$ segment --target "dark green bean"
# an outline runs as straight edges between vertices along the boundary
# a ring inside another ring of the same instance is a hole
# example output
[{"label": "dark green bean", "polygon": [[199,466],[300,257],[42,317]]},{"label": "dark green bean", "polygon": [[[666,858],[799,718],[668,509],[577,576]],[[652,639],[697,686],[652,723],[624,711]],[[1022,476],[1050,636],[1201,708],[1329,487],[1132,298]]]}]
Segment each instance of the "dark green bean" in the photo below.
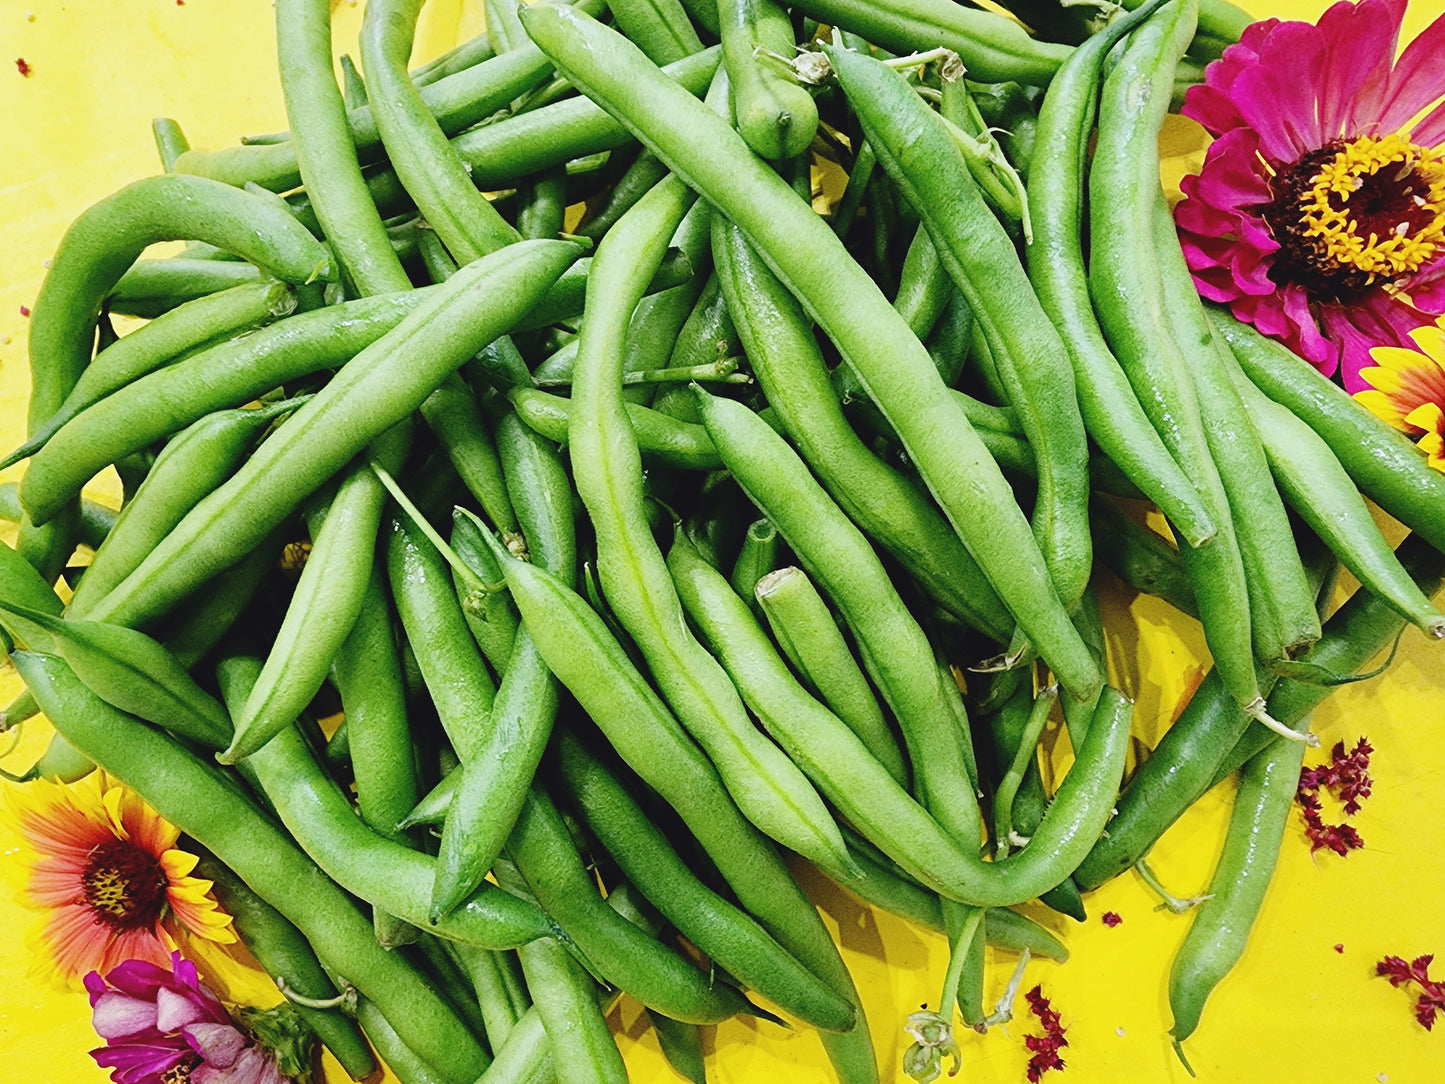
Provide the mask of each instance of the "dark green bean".
[{"label": "dark green bean", "polygon": [[628,1074],[616,1042],[596,999],[596,984],[560,944],[548,939],[520,947],[519,955],[551,1048],[559,1084],[626,1084]]},{"label": "dark green bean", "polygon": [[[259,285],[268,278],[259,268],[247,262],[215,259],[182,255],[170,258],[137,260],[121,277],[106,298],[107,309],[111,314],[154,319],[185,303],[242,285]],[[315,292],[316,285],[298,288],[298,298]]]},{"label": "dark green bean", "polygon": [[[301,932],[214,855],[202,854],[195,868],[194,875],[209,881],[218,902],[231,917],[235,929],[245,945],[288,997],[294,994],[316,1002],[332,999],[337,991]],[[296,1012],[316,1034],[352,1078],[361,1081],[377,1071],[376,1062],[355,1020],[336,1009],[322,1009],[292,1002]]]},{"label": "dark green bean", "polygon": [[739,133],[757,155],[770,160],[793,158],[807,150],[818,130],[818,110],[808,89],[781,69],[780,60],[790,61],[797,52],[792,23],[783,7],[772,0],[723,0],[718,4],[719,26],[729,88],[732,113]]},{"label": "dark green bean", "polygon": [[1174,1020],[1171,1034],[1176,1051],[1195,1030],[1210,992],[1241,957],[1273,874],[1298,783],[1304,748],[1302,744],[1276,738],[1270,747],[1257,753],[1244,768],[1225,838],[1205,899],[1194,909],[1191,927],[1173,960],[1169,981],[1169,1001]]},{"label": "dark green bean", "polygon": [[[627,403],[626,408],[640,450],[645,458],[674,467],[701,470],[715,469],[721,464],[702,426],[682,421],[634,403]],[[536,389],[514,388],[509,394],[517,415],[530,429],[551,440],[566,445],[570,400]]]},{"label": "dark green bean", "polygon": [[1109,500],[1097,498],[1091,502],[1090,515],[1095,542],[1095,551],[1101,563],[1128,585],[1141,592],[1159,596],[1183,613],[1197,618],[1197,607],[1193,586],[1181,562],[1179,551],[1164,538],[1148,528],[1140,525]]}]

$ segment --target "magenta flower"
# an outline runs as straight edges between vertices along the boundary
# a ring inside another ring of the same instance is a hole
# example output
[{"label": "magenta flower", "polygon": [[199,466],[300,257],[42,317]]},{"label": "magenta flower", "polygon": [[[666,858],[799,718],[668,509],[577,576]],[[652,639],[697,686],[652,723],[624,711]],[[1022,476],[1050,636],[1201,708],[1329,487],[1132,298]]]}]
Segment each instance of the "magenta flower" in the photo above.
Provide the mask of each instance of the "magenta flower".
[{"label": "magenta flower", "polygon": [[1292,348],[1353,393],[1368,386],[1358,375],[1374,345],[1409,345],[1408,333],[1445,310],[1445,82],[1445,15],[1435,21],[1396,58],[1394,54],[1407,0],[1364,0],[1334,4],[1316,24],[1270,19],[1254,24],[1206,70],[1205,83],[1188,91],[1183,110],[1215,136],[1200,174],[1184,178],[1176,218],[1185,254],[1201,295],[1230,306],[1236,316]]},{"label": "magenta flower", "polygon": [[269,1052],[236,1026],[227,1010],[211,991],[199,981],[195,966],[177,953],[171,953],[171,972],[144,960],[128,960],[111,969],[104,978],[92,970],[83,980],[92,1004],[94,1027],[108,1045],[90,1052],[100,1066],[112,1068],[111,1079],[120,1084],[283,1084],[285,1079]]}]

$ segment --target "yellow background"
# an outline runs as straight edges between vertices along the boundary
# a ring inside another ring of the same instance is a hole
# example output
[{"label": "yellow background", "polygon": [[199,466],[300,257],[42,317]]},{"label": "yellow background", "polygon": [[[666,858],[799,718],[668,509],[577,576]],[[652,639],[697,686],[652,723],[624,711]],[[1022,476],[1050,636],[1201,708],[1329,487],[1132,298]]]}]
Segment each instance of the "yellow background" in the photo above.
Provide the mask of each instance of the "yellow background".
[{"label": "yellow background", "polygon": [[[1445,765],[1445,652],[1409,629],[1398,662],[1384,678],[1339,691],[1315,717],[1324,745],[1366,734],[1374,745],[1374,792],[1354,822],[1368,845],[1345,860],[1326,852],[1313,858],[1293,813],[1274,884],[1243,962],[1217,989],[1188,1051],[1202,1081],[1434,1084],[1445,1080],[1445,1034],[1429,1034],[1412,1020],[1413,997],[1372,976],[1374,961],[1387,954],[1443,953],[1436,974],[1444,979],[1445,820],[1441,816],[1441,765]],[[177,118],[195,147],[225,146],[244,134],[286,127],[276,77],[270,3],[253,0],[0,0],[0,117],[4,118],[0,168],[0,445],[20,442],[28,377],[21,305],[31,303],[61,231],[82,209],[129,181],[159,170],[148,125],[155,114]],[[1131,874],[1092,894],[1086,924],[1043,915],[1073,951],[1069,963],[1031,962],[1023,989],[1040,982],[1068,1027],[1067,1072],[1044,1078],[1077,1084],[1188,1080],[1169,1048],[1165,976],[1190,919],[1153,911],[1154,899]],[[33,918],[10,901],[20,882],[13,861],[0,863],[0,1075],[14,1081],[101,1081],[106,1077],[85,1054],[95,1041],[84,996],[53,991],[27,972],[31,961],[21,936]],[[862,907],[812,876],[806,882],[837,934],[863,995],[887,1080],[900,1079],[903,1015],[938,996],[947,956],[943,940]],[[1137,699],[1136,730],[1151,745],[1173,712],[1203,657],[1197,628],[1156,603],[1117,591],[1105,599],[1122,684]],[[711,1079],[723,1082],[811,1082],[831,1079],[815,1036],[750,1021],[725,1025],[706,1037]],[[1157,846],[1153,860],[1161,877],[1180,895],[1203,890],[1228,812],[1229,785],[1210,794]],[[1021,1017],[984,1037],[961,1031],[966,1079],[974,1084],[1023,1081],[1031,1019],[1020,1000]],[[432,0],[424,12],[416,59],[424,59],[481,28],[481,4],[472,0]],[[614,1017],[634,1082],[676,1080],[660,1059],[636,1006],[625,1002]],[[360,7],[335,0],[337,51],[354,50]],[[1322,0],[1271,0],[1266,13],[1313,19],[1324,6]],[[6,766],[25,766],[45,741],[44,723],[35,722]],[[1439,0],[1413,5],[1405,26],[1407,39],[1441,12]],[[990,955],[989,999],[1001,992],[1014,959]],[[0,701],[8,701],[20,684],[8,665],[0,674]],[[1097,916],[1118,911],[1123,925],[1107,929]],[[22,79],[11,61],[24,56],[34,74]],[[1198,151],[1186,133],[1177,149]]]}]

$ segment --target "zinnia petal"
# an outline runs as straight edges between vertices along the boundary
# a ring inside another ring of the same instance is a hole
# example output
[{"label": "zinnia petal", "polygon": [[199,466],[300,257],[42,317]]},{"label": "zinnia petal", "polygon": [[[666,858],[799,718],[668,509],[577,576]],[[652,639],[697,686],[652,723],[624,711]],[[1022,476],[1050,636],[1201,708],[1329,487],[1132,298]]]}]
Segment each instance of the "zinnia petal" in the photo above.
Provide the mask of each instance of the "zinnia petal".
[{"label": "zinnia petal", "polygon": [[104,993],[93,1002],[93,1026],[100,1036],[108,1040],[121,1039],[149,1029],[155,1030],[158,1020],[158,1002],[138,999],[122,993]]},{"label": "zinnia petal", "polygon": [[247,1039],[234,1025],[206,1022],[191,1025],[181,1029],[182,1035],[195,1051],[203,1057],[207,1063],[223,1068],[233,1066],[247,1045]]},{"label": "zinnia petal", "polygon": [[[1441,78],[1441,57],[1445,55],[1445,15],[1441,15],[1414,38],[1396,60],[1388,80],[1387,92],[1378,114],[1383,131],[1392,131],[1403,128],[1420,112],[1440,100],[1445,91]],[[1399,13],[1402,20],[1404,4]]]},{"label": "zinnia petal", "polygon": [[1379,116],[1404,7],[1403,3],[1393,4],[1373,1],[1335,4],[1322,15],[1318,24],[1326,44],[1326,62],[1320,85],[1320,127],[1325,140],[1360,134],[1352,122],[1357,110],[1366,118]]}]

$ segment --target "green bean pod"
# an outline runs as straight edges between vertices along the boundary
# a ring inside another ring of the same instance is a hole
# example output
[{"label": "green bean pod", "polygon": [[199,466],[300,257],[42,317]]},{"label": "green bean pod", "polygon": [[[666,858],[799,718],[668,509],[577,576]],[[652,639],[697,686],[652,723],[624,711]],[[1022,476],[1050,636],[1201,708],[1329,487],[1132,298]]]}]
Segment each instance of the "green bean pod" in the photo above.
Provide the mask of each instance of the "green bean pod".
[{"label": "green bean pod", "polygon": [[43,515],[54,513],[92,477],[108,466],[219,409],[234,408],[309,373],[342,365],[394,327],[433,293],[425,289],[383,297],[364,299],[297,315],[243,338],[216,346],[159,371],[139,378],[83,411],[60,429],[33,458],[19,490],[23,507],[33,507]]},{"label": "green bean pod", "polygon": [[[777,531],[769,521],[762,519],[752,522],[745,531],[741,550],[733,566],[729,579],[735,593],[744,600],[755,613],[760,616],[755,599],[755,588],[762,579],[776,569],[779,546]],[[674,548],[679,544],[675,537]]]},{"label": "green bean pod", "polygon": [[609,8],[620,29],[655,63],[660,66],[677,61],[702,50],[702,45],[684,9],[678,0],[611,0]]},{"label": "green bean pod", "polygon": [[[511,186],[520,178],[585,156],[634,144],[635,138],[626,127],[590,100],[577,97],[477,127],[459,135],[452,143],[469,168],[474,183],[485,191]],[[667,82],[691,95],[703,95],[721,62],[721,47],[709,48],[666,66]]]},{"label": "green bean pod", "polygon": [[[938,256],[984,332],[1009,399],[1035,451],[1039,485],[1032,522],[1060,603],[1071,609],[1086,585],[1091,562],[1090,537],[1086,521],[1088,485],[1086,438],[1075,392],[1073,371],[1061,337],[1042,308],[1007,233],[986,204],[944,122],[899,75],[873,59],[844,50],[825,50],[872,146],[891,179],[921,213]],[[1064,681],[1081,700],[1092,694],[1065,669]]]},{"label": "green bean pod", "polygon": [[[232,720],[234,729],[229,746],[217,757],[222,764],[233,764],[247,756],[303,712],[324,683],[336,654],[356,622],[371,575],[376,539],[387,494],[374,477],[369,462],[357,462],[347,470],[325,509],[316,509],[311,517],[312,547],[262,671],[241,710]],[[371,450],[388,469],[398,469],[411,443],[411,426],[405,420],[378,440]]]},{"label": "green bean pod", "polygon": [[104,617],[119,623],[138,622],[163,611],[210,575],[234,562],[301,500],[364,446],[416,409],[439,382],[487,342],[504,333],[577,255],[577,245],[559,241],[530,241],[508,246],[463,269],[385,336],[351,360],[247,462],[235,476],[194,509],[124,582],[107,596]]},{"label": "green bean pod", "polygon": [[629,1078],[619,1050],[597,1001],[595,983],[562,946],[552,941],[538,941],[521,947],[519,954],[530,990],[535,992],[535,1005],[543,1021],[559,1084],[625,1084]]},{"label": "green bean pod", "polygon": [[109,704],[212,748],[224,741],[231,723],[223,706],[197,684],[174,655],[144,633],[100,622],[60,618],[6,602],[0,604],[0,620],[15,638],[26,643],[31,649],[60,656],[89,690]]},{"label": "green bean pod", "polygon": [[99,352],[58,409],[21,447],[0,462],[0,468],[33,453],[62,425],[86,407],[132,381],[219,340],[225,340],[290,314],[297,304],[294,292],[287,284],[266,281],[236,287],[193,300],[157,317]]},{"label": "green bean pod", "polygon": [[802,84],[781,70],[782,64],[791,60],[797,51],[793,28],[786,11],[772,0],[724,0],[718,6],[721,41],[733,114],[739,133],[757,155],[772,161],[798,156],[809,147],[818,127],[818,111],[810,93]]},{"label": "green bean pod", "polygon": [[32,388],[28,421],[32,431],[45,423],[69,395],[90,359],[94,330],[103,299],[148,245],[163,240],[201,239],[238,254],[285,282],[298,283],[335,279],[336,270],[327,251],[291,217],[268,200],[205,179],[168,174],[134,182],[83,212],[66,231],[35,300],[29,323]]},{"label": "green bean pod", "polygon": [[835,499],[864,531],[895,555],[932,596],[953,613],[1000,640],[1008,637],[1012,619],[976,562],[926,495],[875,457],[859,439],[831,396],[826,365],[798,303],[733,224],[718,218],[713,225],[714,255],[723,289],[747,355],[772,407],[778,412],[789,435]]},{"label": "green bean pod", "polygon": [[[636,403],[626,403],[626,410],[641,452],[647,460],[668,466],[696,470],[715,470],[721,463],[702,426],[676,419]],[[566,445],[571,400],[533,388],[514,388],[508,393],[517,415],[530,428],[542,436]]]},{"label": "green bean pod", "polygon": [[805,573],[793,565],[763,577],[755,586],[755,597],[777,643],[804,681],[855,734],[900,785],[906,785],[909,775],[907,765],[873,691],[852,654],[831,612]]},{"label": "green bean pod", "polygon": [[823,23],[853,32],[870,42],[899,54],[940,46],[958,53],[973,79],[984,82],[1015,81],[1026,85],[1045,86],[1070,52],[1067,47],[1030,38],[1022,26],[1011,19],[991,12],[962,7],[944,0],[800,0],[792,8]]},{"label": "green bean pod", "polygon": [[1128,585],[1139,591],[1161,597],[1181,612],[1197,618],[1198,612],[1194,589],[1182,563],[1178,549],[1157,533],[1138,524],[1109,500],[1096,499],[1091,502],[1090,517],[1095,540],[1095,551],[1101,563]]},{"label": "green bean pod", "polygon": [[1079,47],[1062,65],[1044,97],[1038,116],[1039,133],[1030,167],[1029,202],[1032,235],[1026,247],[1030,277],[1044,310],[1059,329],[1074,369],[1080,409],[1089,434],[1110,459],[1164,511],[1177,531],[1192,545],[1200,546],[1214,534],[1214,523],[1195,486],[1179,467],[1148,419],[1116,358],[1109,351],[1090,301],[1082,243],[1084,171],[1095,113],[1098,81],[1107,53],[1123,36],[1157,8],[1160,0],[1154,0],[1133,14],[1115,20]]},{"label": "green bean pod", "polygon": [[588,316],[581,331],[568,430],[575,486],[591,517],[597,538],[598,568],[609,607],[639,646],[655,679],[682,722],[707,751],[742,810],[770,836],[825,866],[846,862],[846,850],[830,813],[802,772],[755,728],[725,671],[688,631],[677,593],[646,519],[641,460],[621,396],[622,334],[661,251],[695,198],[677,177],[669,177],[637,204],[600,243],[588,289]]},{"label": "green bean pod", "polygon": [[467,263],[521,237],[478,190],[408,74],[407,63],[412,51],[422,0],[375,0],[367,5],[360,40],[363,59],[373,85],[372,108],[387,156],[423,216],[459,263]]},{"label": "green bean pod", "polygon": [[631,883],[683,934],[723,970],[786,1012],[822,1029],[841,1030],[852,1025],[852,1006],[804,968],[751,918],[700,882],[628,792],[627,786],[568,732],[561,733],[555,756],[565,788],[592,832]]},{"label": "green bean pod", "polygon": [[478,501],[491,523],[501,532],[516,532],[516,517],[506,493],[494,438],[487,428],[476,399],[469,386],[457,375],[452,375],[423,402],[420,409],[423,417],[446,450],[449,458],[469,491]]},{"label": "green bean pod", "polygon": [[677,1019],[695,1023],[716,1023],[749,1009],[748,1002],[731,987],[721,983],[711,986],[707,976],[607,907],[576,852],[566,826],[549,798],[534,787],[529,793],[508,845],[509,853],[538,902],[576,944],[585,959],[605,977],[648,1006]]},{"label": "green bean pod", "polygon": [[1209,995],[1242,954],[1274,872],[1287,821],[1296,792],[1304,750],[1304,744],[1276,738],[1272,745],[1253,756],[1241,777],[1224,843],[1204,900],[1194,909],[1192,926],[1174,957],[1169,978],[1169,1004],[1174,1017],[1170,1034],[1176,1048],[1195,1031]]}]

